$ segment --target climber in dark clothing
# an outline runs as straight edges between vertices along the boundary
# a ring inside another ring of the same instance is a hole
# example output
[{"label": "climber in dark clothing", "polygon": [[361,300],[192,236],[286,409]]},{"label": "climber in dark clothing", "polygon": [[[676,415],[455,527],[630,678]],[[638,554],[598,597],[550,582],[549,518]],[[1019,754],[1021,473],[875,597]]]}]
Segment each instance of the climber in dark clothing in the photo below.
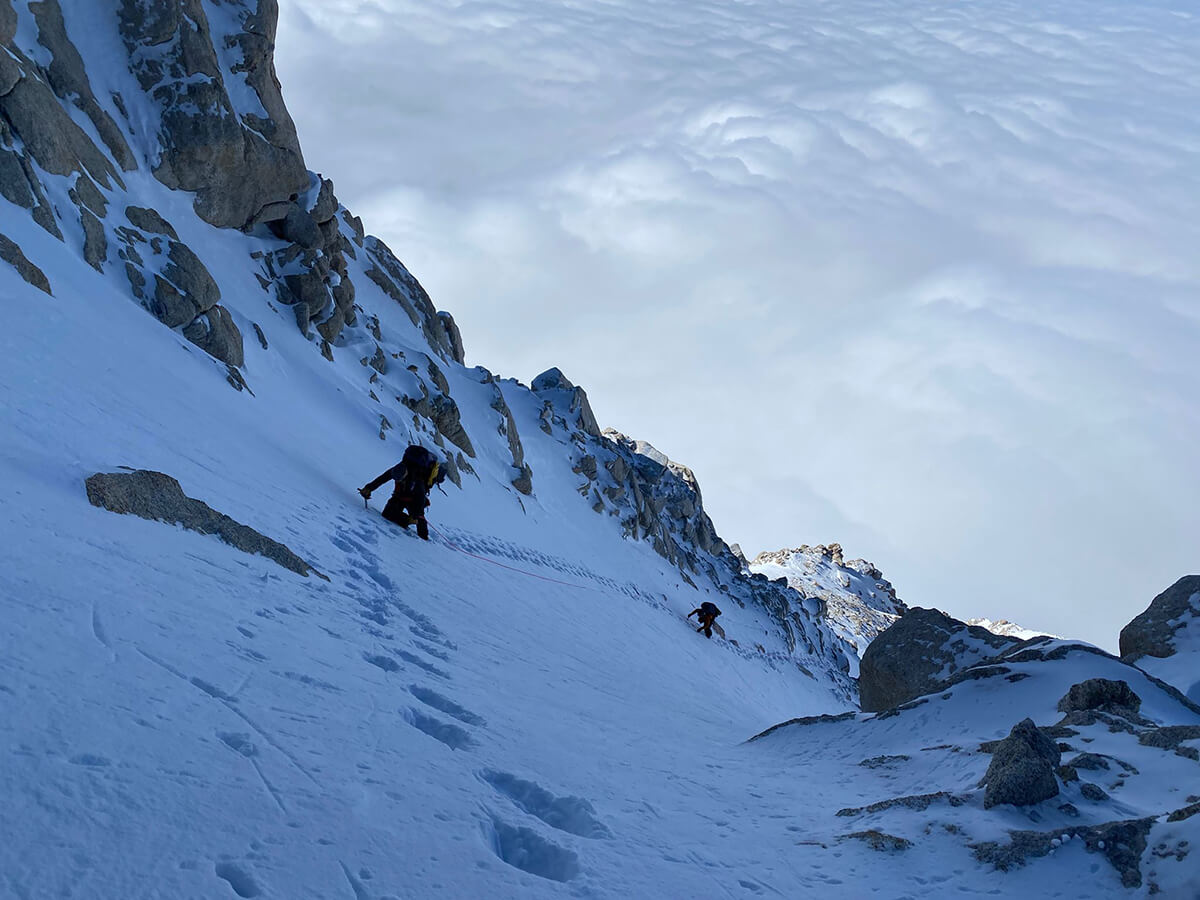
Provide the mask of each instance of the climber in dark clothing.
[{"label": "climber in dark clothing", "polygon": [[703,631],[707,638],[712,638],[712,629],[715,623],[716,618],[722,614],[717,606],[709,601],[705,601],[696,609],[689,613],[687,618],[690,619],[693,615],[697,615],[700,625],[696,632]]},{"label": "climber in dark clothing", "polygon": [[433,486],[442,482],[445,477],[445,470],[430,451],[418,445],[410,445],[406,450],[400,463],[388,470],[359,490],[364,499],[369,499],[373,491],[389,480],[395,481],[393,494],[386,504],[382,513],[383,517],[406,529],[415,522],[418,536],[424,540],[429,540],[428,524],[424,512],[429,503],[428,495]]}]

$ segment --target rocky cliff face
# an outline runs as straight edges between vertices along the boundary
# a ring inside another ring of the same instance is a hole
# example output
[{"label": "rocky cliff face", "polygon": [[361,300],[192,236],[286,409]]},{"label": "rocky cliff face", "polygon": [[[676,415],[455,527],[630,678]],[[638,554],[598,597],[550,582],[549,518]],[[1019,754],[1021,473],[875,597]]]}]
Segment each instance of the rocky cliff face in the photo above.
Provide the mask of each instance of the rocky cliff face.
[{"label": "rocky cliff face", "polygon": [[[275,0],[125,0],[92,4],[77,0],[41,0],[29,4],[0,0],[0,42],[8,52],[0,60],[0,193],[99,272],[124,275],[131,296],[157,318],[229,368],[231,384],[244,386],[244,328],[224,305],[216,279],[180,232],[197,232],[140,198],[153,192],[126,182],[147,171],[165,188],[189,195],[195,215],[209,225],[246,232],[245,254],[256,258],[258,282],[268,298],[292,310],[298,327],[329,357],[345,326],[356,324],[355,281],[370,279],[403,308],[437,351],[452,356],[454,321],[435,311],[417,282],[381,243],[367,241],[359,221],[338,203],[331,182],[308,171],[275,74],[272,53],[278,10]],[[55,284],[26,259],[19,242],[6,235],[1,256],[24,278],[52,293]],[[125,58],[127,69],[88,65],[84,55],[108,59],[114,52]],[[353,274],[348,262],[364,257]]]},{"label": "rocky cliff face", "polygon": [[498,476],[519,502],[538,502],[539,475],[527,461],[520,428],[539,429],[561,445],[561,460],[577,481],[578,499],[633,541],[645,542],[680,572],[681,579],[740,604],[766,608],[798,664],[828,672],[849,696],[849,649],[820,616],[821,600],[744,570],[744,562],[721,540],[706,513],[694,474],[643,442],[600,428],[583,391],[554,368],[525,386],[464,365],[464,339],[450,314],[439,310],[397,256],[338,201],[332,180],[308,170],[272,64],[278,0],[0,0],[0,152],[0,264],[52,296],[65,282],[63,259],[80,260],[156,318],[185,347],[199,348],[250,403],[258,373],[279,368],[271,342],[303,340],[338,382],[358,416],[381,440],[419,441],[438,450],[454,484],[493,476],[492,459],[502,460]]},{"label": "rocky cliff face", "polygon": [[167,187],[194,193],[196,213],[217,227],[244,228],[256,222],[283,220],[298,196],[310,183],[294,126],[283,101],[272,61],[278,14],[277,0],[234,0],[220,4],[206,4],[198,0],[122,0],[118,8],[120,34],[140,89],[150,101],[143,139],[153,137],[158,152],[150,164],[155,177]]}]

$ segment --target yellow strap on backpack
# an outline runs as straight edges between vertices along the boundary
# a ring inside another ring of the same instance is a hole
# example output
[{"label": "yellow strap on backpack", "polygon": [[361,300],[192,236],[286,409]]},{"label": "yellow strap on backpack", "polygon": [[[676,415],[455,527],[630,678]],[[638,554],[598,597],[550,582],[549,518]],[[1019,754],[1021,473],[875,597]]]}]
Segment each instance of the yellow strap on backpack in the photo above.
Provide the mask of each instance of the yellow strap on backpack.
[{"label": "yellow strap on backpack", "polygon": [[439,471],[439,463],[434,462],[430,470],[430,473],[428,479],[428,487],[432,488],[436,481]]}]

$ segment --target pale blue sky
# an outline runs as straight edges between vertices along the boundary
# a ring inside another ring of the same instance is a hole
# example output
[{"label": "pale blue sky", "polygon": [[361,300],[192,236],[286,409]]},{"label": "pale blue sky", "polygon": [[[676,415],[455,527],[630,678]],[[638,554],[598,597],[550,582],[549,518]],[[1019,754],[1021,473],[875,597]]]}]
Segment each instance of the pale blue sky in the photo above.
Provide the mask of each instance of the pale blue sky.
[{"label": "pale blue sky", "polygon": [[693,0],[445,3],[432,0],[284,0],[277,63],[310,166],[335,179],[340,198],[392,247],[463,329],[469,362],[525,381],[554,364],[589,391],[600,423],[649,441],[696,471],[719,533],[750,551],[833,541],[879,565],[908,603],[1019,622],[1115,647],[1118,628],[1181,574],[1200,570],[1200,235],[1200,19],[1188,4],[1101,2],[697,2]]}]

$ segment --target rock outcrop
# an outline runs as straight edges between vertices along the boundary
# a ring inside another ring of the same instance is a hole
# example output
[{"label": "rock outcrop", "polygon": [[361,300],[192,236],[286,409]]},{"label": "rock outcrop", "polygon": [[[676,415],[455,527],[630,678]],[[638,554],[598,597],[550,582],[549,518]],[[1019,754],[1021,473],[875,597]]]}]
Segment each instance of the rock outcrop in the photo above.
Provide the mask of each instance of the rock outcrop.
[{"label": "rock outcrop", "polygon": [[1146,610],[1131,621],[1120,633],[1120,651],[1123,659],[1174,685],[1195,703],[1200,704],[1200,576],[1192,575],[1182,578],[1154,599]]},{"label": "rock outcrop", "polygon": [[1081,841],[1087,853],[1097,853],[1106,858],[1119,875],[1122,885],[1128,888],[1136,888],[1142,886],[1141,860],[1147,846],[1147,837],[1156,820],[1152,817],[1140,819],[1117,821],[1091,826],[1073,826],[1048,832],[1013,831],[1007,843],[987,841],[972,845],[976,860],[993,865],[997,870],[1005,871],[1023,865],[1030,859],[1046,856],[1062,845],[1063,839]]},{"label": "rock outcrop", "polygon": [[0,258],[13,267],[16,271],[26,282],[48,294],[52,294],[50,283],[42,270],[27,259],[18,244],[0,233]]},{"label": "rock outcrop", "polygon": [[1039,729],[1028,717],[1015,725],[1008,736],[995,747],[992,761],[983,779],[985,787],[984,809],[1001,804],[1024,806],[1038,803],[1058,795],[1059,788],[1055,773],[1061,759],[1061,753],[1056,744]]},{"label": "rock outcrop", "polygon": [[595,438],[601,437],[601,432],[591,408],[585,391],[568,380],[558,368],[551,368],[535,378],[531,385],[531,390],[545,401],[554,404],[557,399],[566,395],[562,403],[574,420],[574,424],[584,433]]},{"label": "rock outcrop", "polygon": [[[73,119],[64,104],[71,103],[89,116],[101,135],[107,135],[123,162],[132,162],[109,117],[98,107],[76,48],[67,36],[57,0],[40,3],[32,8],[38,46],[17,46],[17,16],[10,0],[0,2],[0,82],[0,194],[17,206],[29,210],[32,220],[52,235],[64,240],[64,224],[78,235],[79,244],[89,243],[92,260],[100,253],[93,223],[82,212],[107,190],[124,186],[116,164]],[[64,210],[60,219],[43,183],[43,178],[62,178],[64,191],[76,205],[77,219]],[[38,65],[30,54],[50,57],[49,66]]]},{"label": "rock outcrop", "polygon": [[[163,0],[153,3],[125,0],[119,5],[120,31],[134,72],[143,91],[155,100],[159,115],[157,142],[160,151],[153,173],[166,187],[194,192],[196,214],[217,227],[242,228],[280,211],[276,205],[285,203],[310,183],[293,124],[283,103],[271,56],[278,17],[277,0],[230,0],[225,4],[241,27],[228,34],[215,33],[202,0]],[[265,116],[255,110],[239,108],[233,97],[254,96]]]},{"label": "rock outcrop", "polygon": [[123,262],[131,293],[150,312],[169,328],[181,328],[185,337],[215,358],[231,366],[240,367],[244,361],[243,339],[228,310],[218,305],[221,293],[216,281],[195,252],[180,240],[174,226],[153,209],[128,205],[125,213],[129,226],[117,226],[115,233],[119,246],[117,256]]},{"label": "rock outcrop", "polygon": [[1129,718],[1136,717],[1142,701],[1126,682],[1100,678],[1094,678],[1073,685],[1065,696],[1058,701],[1057,710],[1064,713],[1080,711],[1102,710],[1108,713]]},{"label": "rock outcrop", "polygon": [[506,439],[511,457],[514,474],[510,482],[519,492],[527,496],[533,492],[533,473],[531,468],[525,461],[524,448],[515,421],[504,397],[502,389],[490,372],[483,370],[484,381],[492,385],[493,395],[490,405],[500,416],[498,431]]},{"label": "rock outcrop", "polygon": [[186,496],[177,480],[163,473],[147,470],[136,470],[121,473],[96,473],[86,480],[87,496],[92,505],[120,514],[131,514],[141,518],[175,524],[196,532],[215,535],[224,542],[246,553],[261,555],[304,577],[316,570],[283,544],[267,537],[254,529],[214,510],[203,502]]},{"label": "rock outcrop", "polygon": [[1169,588],[1156,596],[1147,609],[1132,620],[1120,633],[1119,646],[1121,658],[1129,662],[1136,662],[1144,656],[1166,658],[1174,655],[1178,651],[1177,642],[1180,632],[1185,629],[1200,631],[1200,574],[1182,577]]},{"label": "rock outcrop", "polygon": [[860,701],[863,711],[881,711],[893,708],[918,696],[936,690],[958,672],[1018,643],[1017,639],[997,635],[985,629],[968,625],[935,609],[913,608],[872,641],[862,656],[859,681]]}]

